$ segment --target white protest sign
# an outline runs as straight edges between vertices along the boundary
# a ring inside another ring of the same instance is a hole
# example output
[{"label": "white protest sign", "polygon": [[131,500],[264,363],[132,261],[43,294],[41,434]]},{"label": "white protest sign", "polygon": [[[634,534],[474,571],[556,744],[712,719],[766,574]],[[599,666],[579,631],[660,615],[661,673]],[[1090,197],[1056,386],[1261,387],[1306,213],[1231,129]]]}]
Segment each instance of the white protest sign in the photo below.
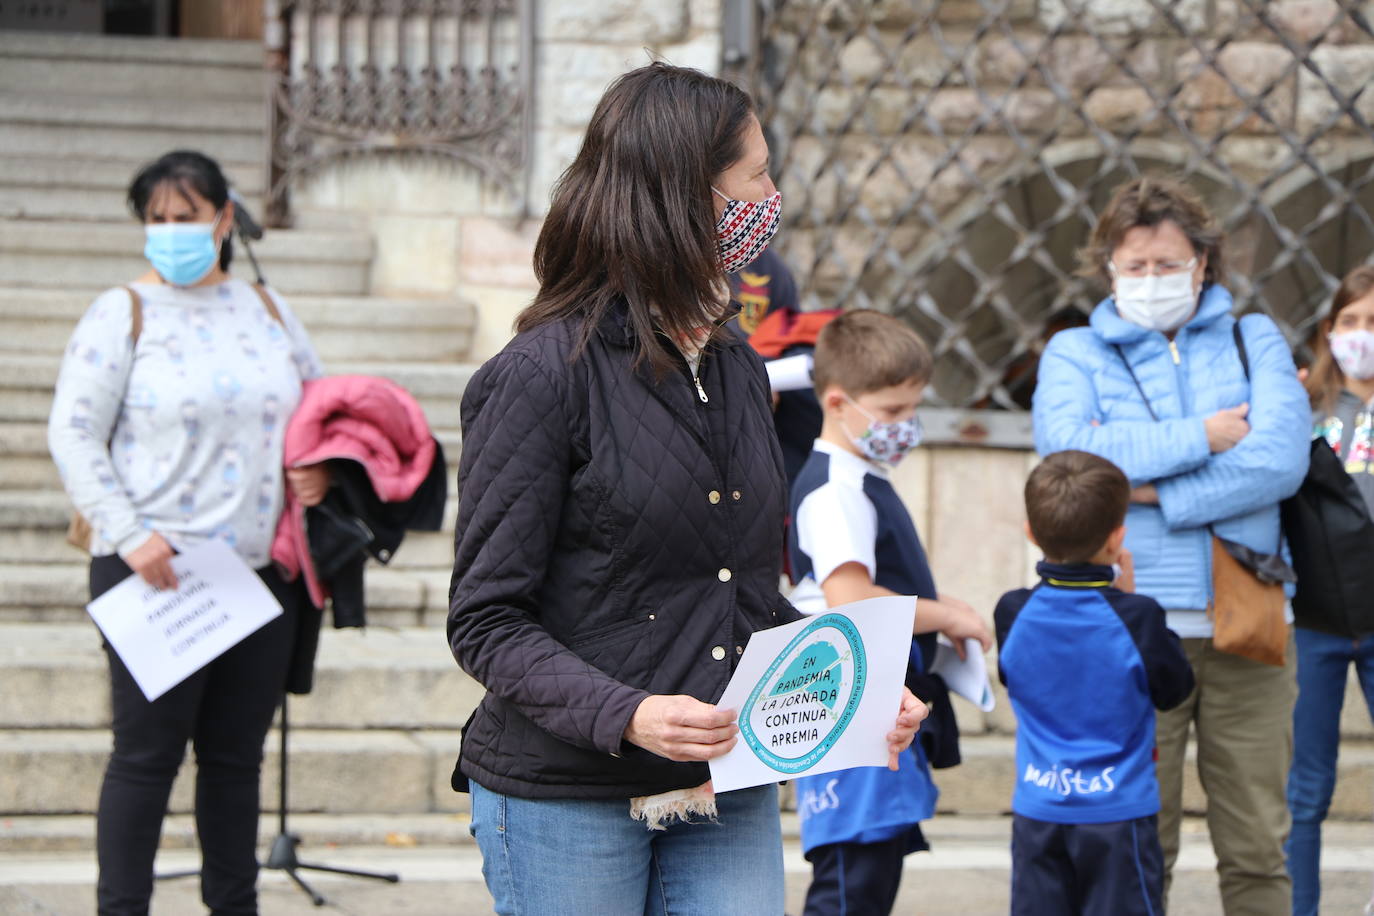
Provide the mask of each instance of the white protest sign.
[{"label": "white protest sign", "polygon": [[949,690],[962,696],[985,712],[993,711],[996,703],[989,679],[989,675],[981,644],[975,639],[969,638],[965,640],[965,659],[960,659],[952,644],[944,636],[940,635],[931,672],[941,676]]},{"label": "white protest sign", "polygon": [[860,766],[885,766],[888,759],[886,736],[893,727],[899,711],[911,641],[916,601],[910,597],[881,597],[843,605],[808,619],[754,633],[718,706],[737,709],[740,739],[730,753],[710,762],[714,790],[719,793],[806,775]]},{"label": "white protest sign", "polygon": [[224,541],[212,540],[170,559],[179,584],[175,591],[157,589],[134,574],[87,605],[87,610],[150,702],[282,613],[282,607],[252,569]]}]

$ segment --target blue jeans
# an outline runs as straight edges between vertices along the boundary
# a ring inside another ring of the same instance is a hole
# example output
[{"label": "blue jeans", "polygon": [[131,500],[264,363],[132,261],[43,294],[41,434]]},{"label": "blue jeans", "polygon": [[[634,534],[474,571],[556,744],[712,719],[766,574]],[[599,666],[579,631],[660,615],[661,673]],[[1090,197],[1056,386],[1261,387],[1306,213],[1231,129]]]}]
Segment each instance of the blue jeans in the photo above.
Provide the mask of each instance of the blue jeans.
[{"label": "blue jeans", "polygon": [[1297,673],[1299,693],[1294,712],[1294,756],[1287,787],[1288,804],[1292,815],[1292,829],[1285,849],[1293,885],[1293,916],[1316,916],[1320,897],[1320,873],[1321,823],[1326,817],[1335,786],[1340,718],[1350,665],[1353,661],[1372,718],[1374,714],[1374,634],[1357,641],[1300,627],[1295,629],[1298,662]]},{"label": "blue jeans", "polygon": [[675,822],[663,831],[652,831],[629,815],[629,800],[523,799],[495,793],[471,781],[472,808],[471,831],[482,853],[484,878],[500,916],[697,916],[781,916],[784,910],[783,858],[777,788],[772,785],[718,795],[718,821]]}]

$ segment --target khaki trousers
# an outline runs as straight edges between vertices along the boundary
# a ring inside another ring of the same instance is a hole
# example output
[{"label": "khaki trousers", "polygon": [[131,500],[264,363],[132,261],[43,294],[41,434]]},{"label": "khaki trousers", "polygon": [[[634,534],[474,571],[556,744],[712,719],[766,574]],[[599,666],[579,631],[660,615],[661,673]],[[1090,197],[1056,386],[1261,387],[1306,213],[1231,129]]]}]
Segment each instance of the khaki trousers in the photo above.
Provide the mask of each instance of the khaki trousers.
[{"label": "khaki trousers", "polygon": [[1180,846],[1183,770],[1190,725],[1195,730],[1198,776],[1207,798],[1206,819],[1218,866],[1220,892],[1225,916],[1290,916],[1291,888],[1283,849],[1291,825],[1285,788],[1293,750],[1293,710],[1296,697],[1296,653],[1290,628],[1285,668],[1277,668],[1216,650],[1209,639],[1182,639],[1183,646],[1195,672],[1196,688],[1183,705],[1157,715],[1158,774],[1162,805],[1158,824],[1164,860],[1166,900]]}]

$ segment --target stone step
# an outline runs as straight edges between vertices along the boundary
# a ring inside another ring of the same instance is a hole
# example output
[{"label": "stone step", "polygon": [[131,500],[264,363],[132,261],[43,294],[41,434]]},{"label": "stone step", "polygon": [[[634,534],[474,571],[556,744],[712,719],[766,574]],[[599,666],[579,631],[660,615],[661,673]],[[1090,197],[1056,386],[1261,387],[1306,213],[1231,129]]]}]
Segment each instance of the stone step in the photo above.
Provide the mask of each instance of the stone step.
[{"label": "stone step", "polygon": [[173,39],[78,34],[0,31],[0,57],[32,62],[53,61],[69,64],[79,61],[104,62],[132,62],[140,64],[180,64],[193,67],[257,70],[263,67],[263,45],[255,40],[194,39],[179,38]]},{"label": "stone step", "polygon": [[[476,309],[466,301],[381,297],[300,295],[289,297],[289,305],[305,325],[316,348],[327,365],[341,361],[402,360],[453,362],[463,357],[469,349],[476,322]],[[95,297],[94,291],[0,287],[0,350],[31,354],[64,352],[73,328]]]},{"label": "stone step", "polygon": [[[329,374],[361,374],[389,378],[409,391],[421,405],[432,428],[437,431],[455,431],[460,426],[460,402],[465,385],[477,367],[463,364],[412,363],[331,360],[327,352],[321,355]],[[51,408],[51,399],[60,364],[60,355],[37,355],[6,353],[0,361],[0,417],[15,422],[46,422]],[[346,344],[347,334],[338,338]]]},{"label": "stone step", "polygon": [[[301,840],[301,859],[331,861],[334,848],[366,846],[398,848],[423,847],[461,847],[476,846],[468,830],[467,806],[459,799],[460,811],[406,815],[290,813],[288,829]],[[88,852],[95,849],[95,821],[88,815],[22,815],[5,818],[0,824],[0,854]],[[173,813],[164,820],[160,849],[198,849],[193,816]],[[259,843],[265,853],[278,833],[278,820],[264,816],[259,823]],[[791,822],[795,837],[796,815],[784,814],[784,831]]]},{"label": "stone step", "polygon": [[[172,150],[189,149],[201,151],[223,163],[251,163],[265,160],[268,153],[266,103],[257,118],[227,127],[186,128],[77,122],[4,122],[0,134],[0,156],[98,157],[103,153],[112,153],[123,159],[152,160]],[[123,103],[120,99],[110,106],[116,109]]]},{"label": "stone step", "polygon": [[[127,182],[136,171],[130,170],[123,185],[119,187],[43,186],[21,185],[0,179],[0,219],[73,220],[108,222],[129,222],[131,217],[126,198]],[[245,198],[251,213],[259,216],[266,210],[262,193],[249,193]]]},{"label": "stone step", "polygon": [[[26,220],[0,220],[0,274],[6,286],[89,289],[120,285],[147,272],[147,263],[141,256],[145,238],[141,227],[131,222],[122,224]],[[272,232],[253,247],[273,285],[288,295],[363,295],[367,294],[373,243],[367,234],[316,230],[287,230]],[[245,275],[251,273],[241,250],[236,252]]]},{"label": "stone step", "polygon": [[[26,565],[67,565],[82,559],[84,555],[67,544],[65,539],[66,519],[63,515],[60,525],[45,527],[0,528],[0,556],[22,559]],[[390,561],[388,568],[399,571],[439,572],[447,576],[453,565],[453,530],[449,528],[436,532],[408,532],[403,544]],[[21,487],[8,487],[8,479],[12,473],[10,460],[0,466],[0,500],[7,493],[23,492]],[[50,470],[51,478],[44,481],[47,492],[57,493],[56,470]],[[39,459],[32,459],[34,477],[40,476]],[[456,473],[451,465],[449,473],[450,487]],[[64,503],[66,498],[58,494]]]},{"label": "stone step", "polygon": [[[450,790],[449,780],[460,742],[458,730],[345,730],[293,728],[291,735],[291,810],[305,812],[350,813],[418,813],[460,810],[467,800]],[[109,732],[95,729],[0,730],[0,769],[13,776],[0,784],[0,815],[75,814],[93,812],[100,778],[110,745]],[[1009,811],[1014,771],[1014,739],[1000,736],[964,736],[964,764],[934,774],[942,792],[938,809],[942,814],[999,815]],[[1342,748],[1330,818],[1367,821],[1374,794],[1374,746],[1347,742]],[[264,810],[274,810],[278,733],[274,730],[268,741],[268,756],[263,775]],[[1192,766],[1186,768],[1184,806],[1188,814],[1202,813],[1206,803]],[[184,766],[168,810],[181,813],[190,810],[191,790]]]},{"label": "stone step", "polygon": [[[458,730],[441,731],[369,730],[291,729],[289,802],[292,812],[358,813],[417,813],[455,811],[466,805],[466,797],[452,791],[449,781],[458,752]],[[0,814],[88,814],[94,812],[103,771],[111,746],[110,734],[102,730],[45,729],[0,731],[0,770],[8,775],[0,784]],[[262,810],[277,810],[279,732],[274,729],[268,738],[262,778]],[[168,805],[173,814],[192,811],[194,781],[189,753]]]},{"label": "stone step", "polygon": [[[1015,741],[1013,737],[1000,735],[961,736],[962,762],[960,766],[933,772],[940,791],[939,810],[951,813],[970,814],[996,814],[1009,812],[1015,777]],[[1374,743],[1366,737],[1345,740],[1340,747],[1337,784],[1330,811],[1332,818],[1367,820],[1374,807]],[[1197,775],[1194,744],[1189,745],[1184,773],[1183,806],[1186,813],[1199,814],[1206,809],[1206,798]]]},{"label": "stone step", "polygon": [[[308,695],[290,698],[290,716],[293,729],[375,729],[444,731],[459,729],[482,696],[482,689],[457,667],[448,647],[443,628],[389,627],[337,630],[324,626],[316,661],[314,690]],[[0,694],[0,729],[109,729],[108,667],[97,628],[90,623],[79,625],[0,623],[0,670],[5,670],[5,689]]]},{"label": "stone step", "polygon": [[[25,622],[55,624],[78,623],[88,619],[85,609],[89,596],[86,561],[82,552],[65,544],[66,561],[7,563],[0,564],[0,622]],[[420,626],[439,625],[446,619],[451,563],[435,567],[385,567],[370,561],[366,576],[365,598],[367,622],[375,626]],[[456,514],[456,501],[451,498],[444,528],[451,539],[453,520]],[[32,527],[65,528],[68,510],[64,509],[58,526],[25,526]],[[0,491],[0,505],[11,497],[7,491]],[[65,505],[65,496],[53,494]],[[326,611],[326,626],[332,622]],[[404,543],[398,553],[406,551]]]},{"label": "stone step", "polygon": [[[51,156],[0,156],[0,188],[39,188],[51,191],[65,189],[119,193],[122,200],[134,176],[149,160],[140,158],[122,159],[108,154],[113,151],[106,151],[106,155],[88,158]],[[220,164],[232,186],[245,196],[261,196],[266,189],[265,163],[256,161],[236,163],[220,160]],[[130,219],[128,209],[123,209],[124,219]],[[261,211],[254,211],[255,215],[261,215]]]},{"label": "stone step", "polygon": [[[48,450],[46,425],[41,417],[32,421],[0,423],[0,490],[61,491],[62,485]],[[460,449],[461,437],[456,430],[437,430],[435,434],[444,449],[450,481],[455,479]],[[8,550],[0,546],[0,557],[25,557],[29,555]],[[0,530],[0,545],[7,545],[6,532]],[[399,556],[397,562],[405,562]]]},{"label": "stone step", "polygon": [[47,126],[69,128],[113,128],[155,132],[169,130],[195,134],[217,135],[221,134],[265,138],[267,125],[267,104],[265,94],[249,99],[209,98],[181,99],[174,103],[168,99],[127,94],[114,98],[82,94],[71,95],[44,91],[17,92],[0,83],[0,120],[9,130],[21,126]]},{"label": "stone step", "polygon": [[0,85],[10,92],[61,93],[76,96],[106,96],[166,99],[165,105],[184,104],[186,99],[262,99],[270,76],[265,69],[263,46],[255,41],[231,41],[167,40],[105,36],[64,36],[29,33],[0,33]]}]

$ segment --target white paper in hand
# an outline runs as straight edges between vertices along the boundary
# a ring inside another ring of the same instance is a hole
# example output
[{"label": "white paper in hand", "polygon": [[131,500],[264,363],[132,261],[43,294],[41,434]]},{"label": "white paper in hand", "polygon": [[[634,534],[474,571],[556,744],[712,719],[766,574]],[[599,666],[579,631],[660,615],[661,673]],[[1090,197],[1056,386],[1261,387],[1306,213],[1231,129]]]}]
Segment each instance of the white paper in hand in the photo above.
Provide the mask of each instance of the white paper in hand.
[{"label": "white paper in hand", "polygon": [[257,575],[224,541],[212,540],[170,559],[179,584],[177,591],[162,591],[134,574],[87,605],[87,610],[150,702],[282,613],[282,608]]},{"label": "white paper in hand", "polygon": [[801,354],[793,356],[770,360],[765,363],[771,391],[777,393],[812,388],[814,359],[811,354]]},{"label": "white paper in hand", "polygon": [[951,692],[959,694],[985,712],[995,709],[995,697],[991,689],[987,667],[981,644],[974,638],[965,639],[966,659],[961,659],[945,636],[940,636],[938,642],[935,660],[931,667],[932,673],[940,675]]},{"label": "white paper in hand", "polygon": [[911,597],[882,597],[846,604],[798,622],[754,633],[718,706],[739,711],[740,740],[728,754],[709,762],[714,789],[717,793],[858,766],[885,766],[888,759],[886,736],[893,727],[900,709],[916,603]]}]

